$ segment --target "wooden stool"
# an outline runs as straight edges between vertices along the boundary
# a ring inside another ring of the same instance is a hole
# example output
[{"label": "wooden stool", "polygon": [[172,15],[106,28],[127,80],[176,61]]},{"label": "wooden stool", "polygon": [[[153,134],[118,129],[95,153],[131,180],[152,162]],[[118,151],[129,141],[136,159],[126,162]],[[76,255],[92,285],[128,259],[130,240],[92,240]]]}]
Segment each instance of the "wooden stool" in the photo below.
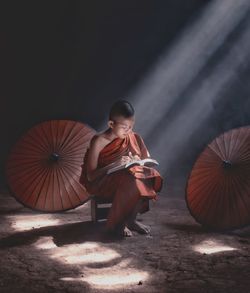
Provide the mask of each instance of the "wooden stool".
[{"label": "wooden stool", "polygon": [[94,195],[91,199],[91,217],[93,222],[97,222],[100,220],[106,220],[108,215],[109,210],[112,205],[112,201],[95,196]]}]

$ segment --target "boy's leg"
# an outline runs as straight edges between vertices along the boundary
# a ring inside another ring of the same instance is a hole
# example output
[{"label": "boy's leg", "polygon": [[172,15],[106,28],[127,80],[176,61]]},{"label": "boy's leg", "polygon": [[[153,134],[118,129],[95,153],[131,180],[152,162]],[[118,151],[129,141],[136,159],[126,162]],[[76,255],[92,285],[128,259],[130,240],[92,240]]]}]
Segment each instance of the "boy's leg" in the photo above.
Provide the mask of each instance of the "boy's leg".
[{"label": "boy's leg", "polygon": [[114,233],[124,237],[129,237],[133,236],[133,233],[130,231],[136,231],[141,234],[149,234],[150,232],[150,227],[144,225],[136,220],[137,215],[143,208],[145,203],[143,199],[140,199],[136,205],[133,211],[126,221],[126,222],[117,226],[115,230],[114,228]]},{"label": "boy's leg", "polygon": [[[138,179],[129,173],[122,170],[117,178],[117,184],[110,184],[113,188],[111,193],[113,198],[112,206],[109,213],[106,225],[106,230],[114,231],[120,228],[119,225],[124,224],[124,232],[125,236],[132,236],[129,232],[127,234],[128,229],[132,229],[144,234],[149,233],[150,229],[144,225],[136,221],[137,212],[142,213],[148,211],[148,200],[155,197],[155,192],[152,186],[152,180],[144,180]],[[147,196],[142,196],[142,194],[147,194]],[[127,224],[128,221],[129,227]],[[125,226],[127,227],[125,230]]]},{"label": "boy's leg", "polygon": [[134,210],[128,219],[127,218],[126,224],[127,228],[131,230],[136,231],[142,234],[149,234],[150,232],[150,227],[144,225],[136,220],[136,219],[138,212],[140,212],[144,204],[144,203],[143,199],[140,199],[137,204]]}]

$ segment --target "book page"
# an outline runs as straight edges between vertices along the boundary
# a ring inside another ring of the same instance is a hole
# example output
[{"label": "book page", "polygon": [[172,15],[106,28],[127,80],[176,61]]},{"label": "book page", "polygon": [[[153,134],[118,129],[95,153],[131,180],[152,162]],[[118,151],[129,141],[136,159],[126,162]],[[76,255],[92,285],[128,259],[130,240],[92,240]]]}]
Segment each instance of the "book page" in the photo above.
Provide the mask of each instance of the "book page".
[{"label": "book page", "polygon": [[159,164],[156,160],[149,158],[145,158],[147,159],[139,160],[133,160],[130,162],[126,164],[117,166],[112,168],[107,171],[107,174],[110,174],[116,171],[124,169],[131,167],[135,165],[142,165],[140,166],[147,165],[159,165]]}]

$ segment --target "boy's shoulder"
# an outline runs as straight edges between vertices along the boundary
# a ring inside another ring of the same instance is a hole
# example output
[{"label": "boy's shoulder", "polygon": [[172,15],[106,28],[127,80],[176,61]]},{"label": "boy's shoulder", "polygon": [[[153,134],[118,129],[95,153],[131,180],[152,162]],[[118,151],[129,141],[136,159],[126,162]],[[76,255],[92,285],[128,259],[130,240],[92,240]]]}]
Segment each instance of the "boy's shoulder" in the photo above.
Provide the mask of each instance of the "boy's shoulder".
[{"label": "boy's shoulder", "polygon": [[104,133],[98,133],[94,135],[91,140],[91,144],[92,146],[94,145],[101,148],[107,144],[108,142],[109,144],[109,140],[106,138]]},{"label": "boy's shoulder", "polygon": [[106,140],[106,139],[103,133],[97,133],[92,137],[91,142],[94,143],[101,142]]}]

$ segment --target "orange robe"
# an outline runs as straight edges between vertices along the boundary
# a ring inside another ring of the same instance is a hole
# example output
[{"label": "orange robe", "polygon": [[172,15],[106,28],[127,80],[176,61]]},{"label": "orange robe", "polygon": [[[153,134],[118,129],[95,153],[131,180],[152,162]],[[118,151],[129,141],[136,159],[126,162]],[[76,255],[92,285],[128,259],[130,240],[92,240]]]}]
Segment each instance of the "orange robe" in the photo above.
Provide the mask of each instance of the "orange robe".
[{"label": "orange robe", "polygon": [[[143,213],[149,209],[149,203],[148,199],[156,199],[156,192],[160,191],[162,184],[162,178],[159,173],[155,169],[143,166],[134,166],[128,169],[120,170],[90,182],[87,178],[86,161],[87,163],[88,150],[84,160],[81,182],[86,188],[89,193],[112,201],[112,206],[109,212],[107,223],[107,228],[111,230],[124,223],[131,214],[140,199],[144,199],[143,209],[138,212]],[[138,155],[141,159],[148,157],[148,151],[142,139],[138,134],[132,132],[124,139],[117,138],[104,147],[99,154],[98,163],[98,168],[101,168],[110,164],[118,160],[122,156],[126,155],[130,152],[134,155]]]}]

